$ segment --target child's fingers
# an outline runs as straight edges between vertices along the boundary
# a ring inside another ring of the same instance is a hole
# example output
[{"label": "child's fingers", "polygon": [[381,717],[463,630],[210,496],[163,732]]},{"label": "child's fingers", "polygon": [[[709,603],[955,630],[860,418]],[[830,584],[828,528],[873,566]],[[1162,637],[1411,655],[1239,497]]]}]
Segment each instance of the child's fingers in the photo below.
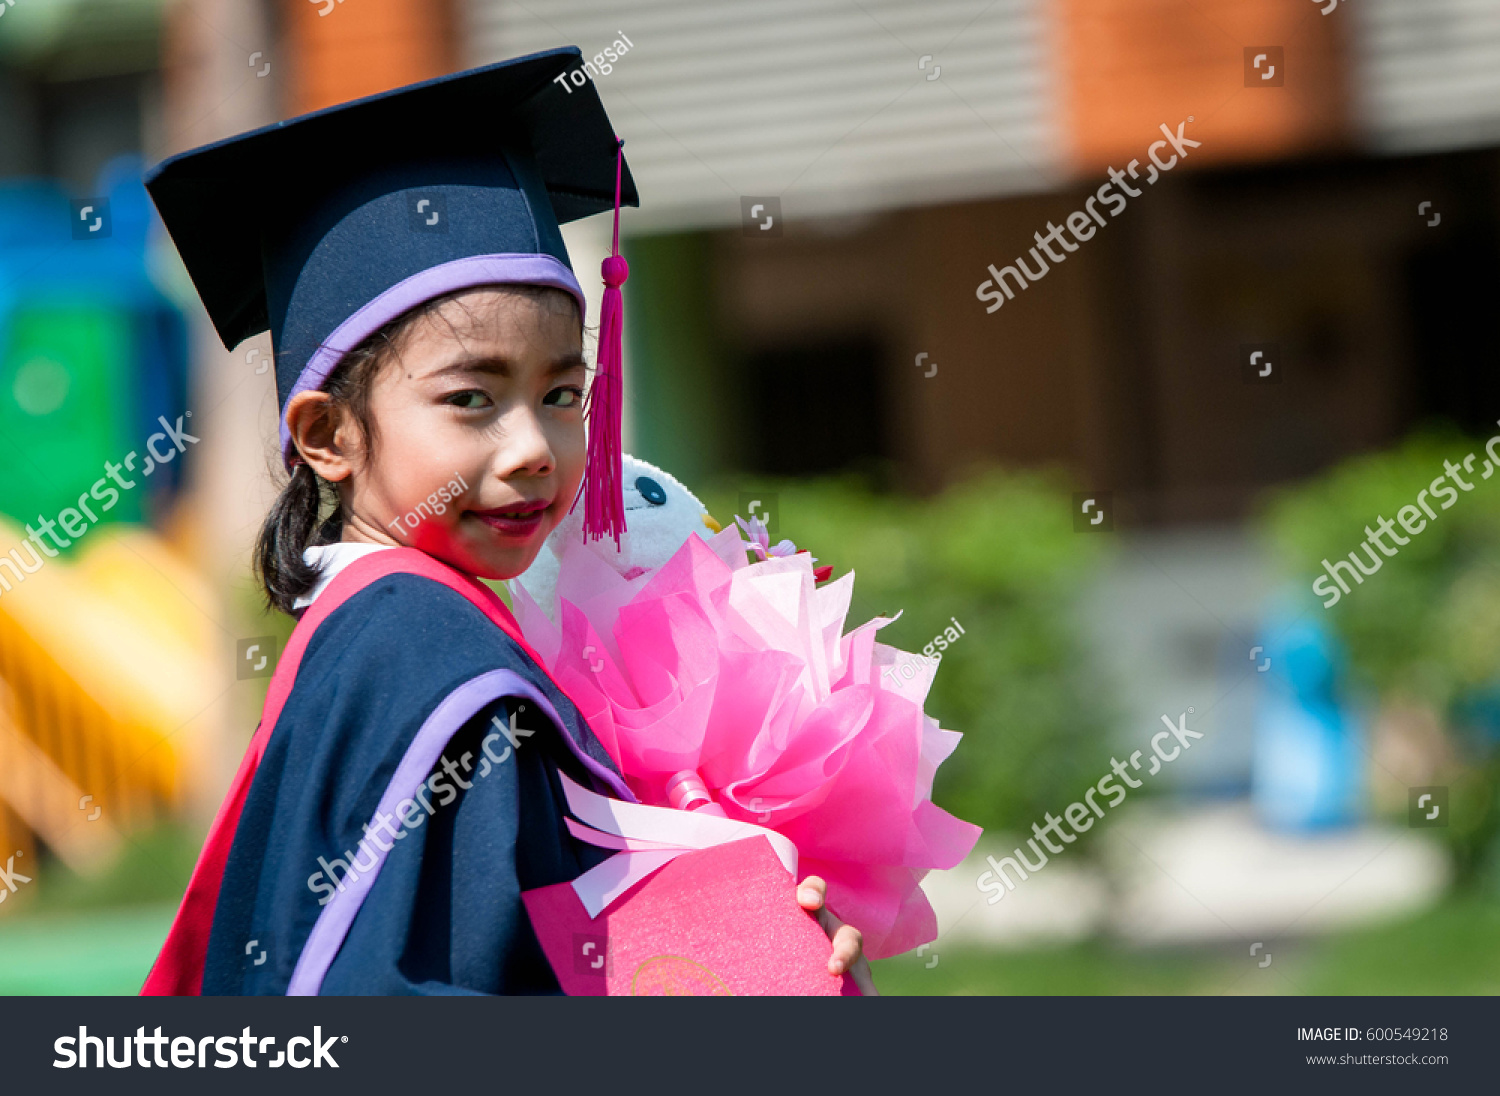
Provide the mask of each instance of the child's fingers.
[{"label": "child's fingers", "polygon": [[833,952],[829,962],[829,972],[837,976],[848,973],[863,996],[879,996],[868,961],[863,955],[862,944],[862,934],[852,926],[844,924],[826,909],[818,913],[820,923],[828,933],[833,944]]},{"label": "child's fingers", "polygon": [[797,898],[799,903],[805,910],[816,911],[822,908],[826,894],[826,882],[819,876],[808,876],[797,887]]},{"label": "child's fingers", "polygon": [[845,924],[830,911],[825,908],[818,911],[817,916],[820,925],[828,935],[832,944],[832,951],[827,967],[832,975],[842,975],[862,958],[862,934],[855,927]]},{"label": "child's fingers", "polygon": [[851,974],[858,989],[866,996],[879,996],[869,966],[863,955],[862,934],[853,926],[845,924],[821,904],[826,893],[826,884],[821,878],[814,876],[803,881],[798,887],[798,899],[805,909],[816,910],[817,921],[831,939],[832,950],[828,963],[829,974],[836,976]]},{"label": "child's fingers", "polygon": [[833,950],[827,967],[832,975],[843,975],[862,955],[862,934],[851,925],[841,925],[832,936]]}]

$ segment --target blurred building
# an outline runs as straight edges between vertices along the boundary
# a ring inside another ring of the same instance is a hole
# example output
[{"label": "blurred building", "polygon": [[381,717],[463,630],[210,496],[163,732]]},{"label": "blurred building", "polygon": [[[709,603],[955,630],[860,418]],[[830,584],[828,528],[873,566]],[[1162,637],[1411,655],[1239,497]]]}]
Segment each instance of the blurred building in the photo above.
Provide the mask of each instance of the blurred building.
[{"label": "blurred building", "polygon": [[122,154],[138,154],[151,139],[159,104],[160,0],[49,0],[42,4],[8,8],[0,30],[0,177],[46,176],[82,192],[89,192],[105,163]]},{"label": "blurred building", "polygon": [[[933,490],[977,460],[1068,466],[1081,485],[1116,492],[1124,525],[1240,517],[1260,489],[1383,444],[1432,416],[1478,429],[1500,416],[1495,310],[1500,233],[1500,8],[1467,0],[930,0],[606,4],[603,0],[557,0],[545,7],[506,0],[18,0],[0,9],[0,174],[47,208],[119,185],[122,153],[154,160],[252,127],[459,68],[576,43],[626,144],[644,202],[622,219],[633,273],[627,291],[629,444],[679,474],[812,474],[865,465],[904,486]],[[104,847],[73,800],[115,788],[122,826],[151,819],[162,804],[213,810],[253,726],[257,698],[228,675],[236,647],[257,631],[247,553],[274,489],[276,397],[255,343],[227,353],[161,240],[125,263],[155,315],[187,316],[187,389],[155,350],[156,399],[189,403],[201,442],[169,497],[139,507],[171,544],[125,538],[75,571],[50,565],[0,601],[0,849],[42,843],[85,865]],[[135,320],[22,324],[0,316],[0,417],[17,429],[40,430],[27,406],[58,395],[56,364],[122,380],[144,360]],[[1051,224],[1088,232],[1105,183],[1143,192],[1073,245],[1000,299],[991,268],[1038,270]],[[564,230],[586,291],[608,245],[606,217]],[[126,398],[94,405],[116,432],[89,431],[90,445],[130,446],[140,424]],[[0,312],[40,284],[24,265],[6,270]],[[63,461],[97,457],[56,431],[41,431]],[[37,227],[16,203],[8,245]],[[1140,636],[1145,610],[1118,620],[1123,636]],[[1143,583],[1140,601],[1158,609],[1164,598]]]},{"label": "blurred building", "polygon": [[[1126,523],[1238,517],[1259,489],[1388,441],[1433,415],[1476,429],[1500,415],[1494,323],[1484,305],[1496,293],[1500,35],[1495,8],[1456,0],[1364,0],[1336,5],[1247,0],[1205,5],[1176,0],[1003,0],[997,3],[664,3],[638,9],[585,0],[536,7],[502,0],[467,0],[463,12],[465,63],[480,63],[569,41],[591,57],[612,45],[593,78],[626,142],[644,206],[628,213],[631,407],[638,452],[690,477],[720,470],[801,475],[873,461],[913,487],[934,488],[975,460],[1065,464],[1090,488],[1115,490]],[[1135,159],[1143,179],[1162,126],[1200,143],[1120,214],[994,312],[975,293],[1030,249]]]},{"label": "blurred building", "polygon": [[[267,623],[256,614],[248,551],[274,491],[275,396],[262,345],[226,352],[219,344],[140,184],[144,163],[286,117],[453,70],[457,38],[443,2],[259,0],[28,0],[0,8],[0,433],[0,651],[0,851],[29,859],[40,889],[50,885],[53,859],[84,873],[108,867],[132,835],[172,816],[212,815],[256,722],[261,692],[237,664],[238,652],[265,650]],[[195,440],[189,456],[161,464],[147,485],[95,483],[93,500],[119,495],[100,523],[59,558],[39,557],[22,532],[50,515],[81,522],[96,475],[144,449],[158,414],[186,427]]]}]

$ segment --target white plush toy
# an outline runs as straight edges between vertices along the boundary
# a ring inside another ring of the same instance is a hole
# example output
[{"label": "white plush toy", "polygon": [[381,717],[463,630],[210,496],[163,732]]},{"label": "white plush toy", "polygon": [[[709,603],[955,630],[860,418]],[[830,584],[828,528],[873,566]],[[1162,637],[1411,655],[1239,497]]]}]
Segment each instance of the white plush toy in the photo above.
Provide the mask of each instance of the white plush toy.
[{"label": "white plush toy", "polygon": [[642,460],[623,453],[623,494],[627,531],[622,535],[618,550],[612,538],[582,540],[583,506],[579,506],[552,531],[530,568],[515,579],[556,623],[557,615],[556,583],[563,549],[571,541],[579,541],[628,580],[664,564],[694,533],[706,539],[720,530],[720,525],[710,516],[699,499],[671,475]]}]

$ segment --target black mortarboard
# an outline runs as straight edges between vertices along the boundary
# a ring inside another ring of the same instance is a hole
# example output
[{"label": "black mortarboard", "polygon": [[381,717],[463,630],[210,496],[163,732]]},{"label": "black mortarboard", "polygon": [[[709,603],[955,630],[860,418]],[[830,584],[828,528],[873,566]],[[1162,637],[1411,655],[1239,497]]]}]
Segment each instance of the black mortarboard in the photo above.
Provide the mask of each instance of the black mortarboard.
[{"label": "black mortarboard", "polygon": [[[618,142],[591,80],[579,88],[557,77],[582,65],[581,51],[569,46],[451,75],[302,116],[172,157],[148,173],[146,185],[226,348],[268,328],[272,332],[280,408],[297,392],[320,387],[346,352],[411,307],[457,289],[500,282],[551,285],[569,291],[584,307],[558,225],[638,200],[628,168],[617,162]],[[281,437],[284,456],[291,454],[284,418]]]}]

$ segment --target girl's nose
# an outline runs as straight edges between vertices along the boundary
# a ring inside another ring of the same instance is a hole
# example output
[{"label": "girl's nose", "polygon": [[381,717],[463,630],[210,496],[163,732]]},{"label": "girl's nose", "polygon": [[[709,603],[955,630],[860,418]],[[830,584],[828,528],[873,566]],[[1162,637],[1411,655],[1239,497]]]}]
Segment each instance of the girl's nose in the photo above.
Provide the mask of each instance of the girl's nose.
[{"label": "girl's nose", "polygon": [[556,461],[542,423],[533,410],[527,406],[514,410],[504,421],[497,467],[502,478],[518,474],[541,476],[549,474],[555,469]]}]

